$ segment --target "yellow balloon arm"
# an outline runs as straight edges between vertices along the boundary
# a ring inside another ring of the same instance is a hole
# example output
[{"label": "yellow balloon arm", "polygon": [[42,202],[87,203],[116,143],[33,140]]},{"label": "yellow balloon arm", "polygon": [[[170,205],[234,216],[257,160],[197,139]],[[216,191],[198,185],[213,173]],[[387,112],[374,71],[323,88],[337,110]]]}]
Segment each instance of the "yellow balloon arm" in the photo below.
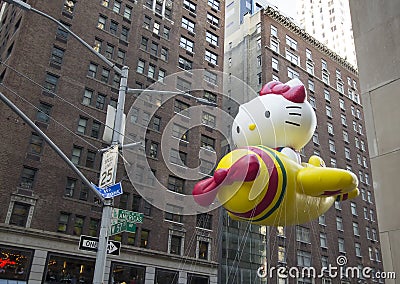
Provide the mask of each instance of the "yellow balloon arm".
[{"label": "yellow balloon arm", "polygon": [[315,197],[322,196],[333,196],[345,194],[351,192],[357,188],[358,182],[357,177],[352,173],[348,171],[340,169],[323,167],[317,167],[309,166],[311,167],[306,167],[300,170],[297,175],[298,190],[302,193],[311,196]]}]

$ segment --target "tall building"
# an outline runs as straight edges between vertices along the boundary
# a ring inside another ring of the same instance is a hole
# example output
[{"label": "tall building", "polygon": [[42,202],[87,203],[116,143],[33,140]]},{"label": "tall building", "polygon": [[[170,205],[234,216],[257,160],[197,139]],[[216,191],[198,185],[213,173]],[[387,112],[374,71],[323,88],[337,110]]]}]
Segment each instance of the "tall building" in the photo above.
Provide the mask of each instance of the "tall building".
[{"label": "tall building", "polygon": [[297,6],[298,8],[298,16],[300,23],[300,27],[303,28],[312,36],[345,59],[354,66],[357,66],[351,18],[348,0],[331,0],[327,1],[315,0],[298,0]]},{"label": "tall building", "polygon": [[231,33],[237,30],[242,23],[243,23],[243,19],[246,14],[252,15],[261,9],[268,4],[268,0],[239,0],[235,1],[227,1],[226,6],[226,24],[225,29],[226,33]]},{"label": "tall building", "polygon": [[[144,213],[143,224],[137,224],[136,232],[115,234],[111,239],[122,243],[120,255],[107,257],[104,283],[188,283],[192,284],[217,283],[218,239],[218,210],[193,216],[180,214],[182,207],[162,208],[152,206],[152,200],[142,198],[138,189],[147,188],[162,195],[167,191],[180,196],[191,193],[193,183],[170,169],[173,164],[182,172],[199,166],[199,149],[209,151],[213,155],[219,152],[220,141],[217,132],[212,130],[215,116],[204,114],[203,125],[188,130],[185,126],[189,119],[183,114],[186,109],[198,103],[189,96],[175,96],[162,105],[151,93],[146,99],[145,104],[158,107],[154,117],[142,109],[131,109],[126,123],[147,129],[144,136],[128,132],[124,142],[143,142],[145,153],[141,159],[133,162],[132,172],[126,171],[121,158],[118,166],[117,181],[122,181],[124,193],[114,199],[114,207]],[[98,236],[102,209],[100,200],[33,130],[4,104],[0,103],[0,128],[3,134],[1,146],[0,179],[0,282],[13,283],[92,283],[96,253],[78,249],[80,235]],[[98,184],[101,156],[98,150],[109,146],[103,139],[107,105],[116,106],[120,76],[79,42],[66,30],[43,17],[3,2],[0,37],[0,71],[1,91],[32,119],[61,149],[90,181]],[[146,88],[156,82],[162,84],[172,73],[181,72],[176,79],[176,91],[189,92],[193,75],[191,69],[203,69],[204,77],[209,89],[189,93],[219,104],[220,100],[217,71],[222,71],[224,38],[224,0],[197,1],[193,0],[174,1],[170,0],[28,1],[26,3],[60,21],[120,68],[124,65],[130,67],[128,87],[138,89]],[[173,125],[172,138],[178,141],[179,148],[161,152],[163,132],[169,121],[179,112],[181,123]],[[213,166],[205,162],[200,165],[200,175],[207,176]],[[126,114],[138,95],[128,95],[125,110]],[[152,170],[144,170],[141,163],[147,163]],[[129,180],[128,175],[136,181],[134,188]]]},{"label": "tall building", "polygon": [[[364,111],[366,119],[366,134],[370,144],[369,152],[371,160],[372,175],[376,189],[375,194],[384,268],[386,272],[395,272],[398,276],[400,272],[400,250],[397,245],[400,235],[400,224],[398,219],[391,216],[399,216],[399,208],[396,201],[400,196],[397,187],[398,181],[396,177],[399,170],[400,153],[399,148],[400,143],[398,134],[399,126],[396,122],[399,118],[398,108],[399,102],[397,95],[400,86],[399,59],[396,55],[400,51],[398,43],[400,39],[396,26],[400,18],[400,3],[396,1],[386,1],[378,5],[373,1],[365,1],[361,4],[356,1],[350,1],[356,49],[359,66],[361,97],[364,103]],[[386,283],[400,283],[392,275],[391,279],[386,279]],[[371,15],[375,21],[369,21],[365,15]]]},{"label": "tall building", "polygon": [[[359,177],[360,196],[351,200],[339,202],[317,220],[296,226],[257,228],[242,226],[235,233],[250,242],[250,237],[255,240],[265,238],[265,248],[266,260],[260,263],[259,253],[248,256],[252,266],[277,267],[313,267],[319,272],[330,265],[338,267],[337,258],[345,256],[347,260],[346,267],[352,267],[361,273],[359,277],[342,277],[338,276],[331,278],[327,274],[315,279],[304,277],[290,278],[278,277],[276,273],[272,273],[272,283],[372,283],[370,279],[363,279],[361,272],[366,266],[375,272],[382,271],[381,255],[373,187],[366,135],[363,108],[360,100],[358,75],[353,66],[310,35],[273,7],[269,6],[252,16],[245,16],[243,23],[237,31],[226,35],[225,45],[225,72],[229,73],[233,83],[224,85],[232,100],[247,101],[255,97],[263,85],[272,80],[285,82],[298,77],[305,85],[308,95],[308,100],[316,112],[318,125],[312,139],[302,151],[302,160],[306,162],[311,155],[318,155],[325,161],[327,166],[350,170]],[[229,255],[229,244],[221,248],[227,251],[227,258],[221,262],[229,272],[229,260],[238,262],[238,269],[247,270],[249,260],[240,261],[240,255]],[[235,81],[243,81],[251,87],[245,93],[235,85]],[[223,104],[231,109],[232,115],[237,111],[237,106],[229,100]],[[262,281],[258,277],[245,282],[229,281],[222,283],[257,283]],[[226,238],[231,235],[232,228],[228,226],[225,230]],[[383,283],[381,278],[372,280]]]}]

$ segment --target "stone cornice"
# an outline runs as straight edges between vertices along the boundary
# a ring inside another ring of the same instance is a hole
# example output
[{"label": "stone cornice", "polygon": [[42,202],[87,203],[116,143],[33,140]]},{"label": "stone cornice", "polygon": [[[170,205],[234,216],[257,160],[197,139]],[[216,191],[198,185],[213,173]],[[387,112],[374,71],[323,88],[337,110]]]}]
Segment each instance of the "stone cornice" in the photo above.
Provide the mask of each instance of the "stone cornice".
[{"label": "stone cornice", "polygon": [[278,22],[299,36],[307,42],[312,45],[319,50],[344,67],[351,72],[358,76],[358,70],[351,64],[334,52],[328,48],[305,31],[295,24],[287,17],[283,15],[277,10],[270,6],[269,6],[264,9],[264,14],[270,17]]}]

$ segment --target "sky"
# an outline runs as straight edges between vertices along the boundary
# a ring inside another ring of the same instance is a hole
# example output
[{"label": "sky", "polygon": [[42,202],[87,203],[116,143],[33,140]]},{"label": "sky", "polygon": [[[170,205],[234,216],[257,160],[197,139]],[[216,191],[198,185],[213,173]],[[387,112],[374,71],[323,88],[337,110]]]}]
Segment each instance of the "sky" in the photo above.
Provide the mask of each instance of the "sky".
[{"label": "sky", "polygon": [[295,19],[297,18],[296,12],[297,4],[297,0],[268,0],[270,3],[278,7],[281,11]]}]

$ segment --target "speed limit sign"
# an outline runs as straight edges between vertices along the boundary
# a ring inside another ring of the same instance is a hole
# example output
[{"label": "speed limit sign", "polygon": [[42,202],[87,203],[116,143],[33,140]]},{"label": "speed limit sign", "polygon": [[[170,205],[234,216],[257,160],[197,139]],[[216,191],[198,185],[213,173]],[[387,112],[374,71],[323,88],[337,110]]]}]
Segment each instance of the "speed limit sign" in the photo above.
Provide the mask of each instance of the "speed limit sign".
[{"label": "speed limit sign", "polygon": [[115,145],[107,151],[103,153],[101,168],[99,183],[99,188],[104,188],[113,183],[114,179],[115,172],[117,160],[118,160],[118,145]]}]

